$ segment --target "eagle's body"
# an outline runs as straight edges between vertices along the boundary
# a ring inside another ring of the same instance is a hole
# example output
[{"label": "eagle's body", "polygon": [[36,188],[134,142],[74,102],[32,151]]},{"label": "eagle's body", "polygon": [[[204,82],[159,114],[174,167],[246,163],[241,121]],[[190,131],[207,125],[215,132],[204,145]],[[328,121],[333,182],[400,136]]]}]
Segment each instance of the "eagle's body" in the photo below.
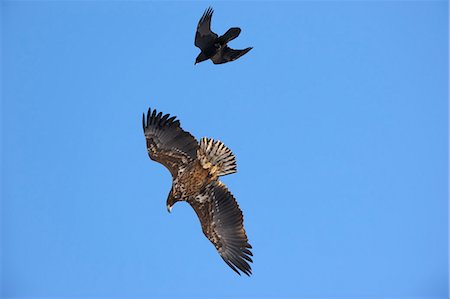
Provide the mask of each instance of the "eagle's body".
[{"label": "eagle's body", "polygon": [[202,52],[197,56],[195,64],[206,60],[211,59],[214,64],[221,64],[235,60],[247,53],[253,48],[251,47],[241,50],[235,50],[228,47],[227,43],[238,37],[241,31],[241,29],[237,27],[230,28],[225,34],[219,37],[218,35],[211,30],[211,19],[213,14],[213,10],[210,6],[203,14],[198,23],[195,39],[195,44]]},{"label": "eagle's body", "polygon": [[170,212],[174,204],[178,201],[186,201],[192,206],[200,221],[203,233],[213,244],[225,262],[240,275],[239,270],[247,275],[251,275],[251,268],[248,262],[252,262],[250,247],[243,224],[243,215],[236,201],[225,185],[219,181],[219,177],[236,172],[236,163],[234,155],[222,142],[202,137],[199,144],[192,135],[181,129],[179,121],[167,114],[163,116],[161,112],[157,114],[156,110],[149,110],[147,116],[143,115],[143,125],[149,158],[166,166],[172,175],[172,186],[167,199],[167,207]]},{"label": "eagle's body", "polygon": [[174,196],[180,195],[181,199],[185,200],[200,193],[201,190],[212,181],[216,180],[217,176],[211,175],[208,170],[202,167],[201,163],[197,159],[188,165],[183,170],[179,172],[178,176],[173,182],[173,192]]}]

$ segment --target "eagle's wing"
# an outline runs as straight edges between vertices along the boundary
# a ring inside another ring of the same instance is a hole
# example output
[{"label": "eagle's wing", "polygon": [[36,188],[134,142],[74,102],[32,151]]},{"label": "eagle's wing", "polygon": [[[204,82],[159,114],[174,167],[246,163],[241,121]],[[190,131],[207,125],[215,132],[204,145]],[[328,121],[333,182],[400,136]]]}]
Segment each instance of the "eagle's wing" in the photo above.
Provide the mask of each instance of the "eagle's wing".
[{"label": "eagle's wing", "polygon": [[196,158],[196,152],[198,147],[198,143],[192,135],[181,128],[179,120],[175,120],[176,116],[170,117],[169,113],[163,116],[161,112],[157,113],[157,111],[149,109],[147,115],[143,114],[143,127],[146,140],[147,148],[150,159],[159,162],[169,169],[173,177],[176,177],[179,168],[183,165],[185,165]]},{"label": "eagle's wing", "polygon": [[196,46],[202,50],[207,49],[205,48],[211,47],[215,40],[218,36],[217,34],[211,31],[211,19],[213,14],[213,10],[210,6],[204,13],[200,19],[198,23],[195,39],[195,46]]},{"label": "eagle's wing", "polygon": [[217,55],[215,55],[210,59],[212,60],[214,64],[220,64],[235,60],[242,56],[248,52],[253,48],[249,47],[245,49],[241,50],[236,50],[232,49],[227,46],[224,46]]},{"label": "eagle's wing", "polygon": [[235,199],[223,183],[216,181],[206,187],[205,190],[194,198],[188,201],[195,211],[200,221],[202,228],[204,234],[213,244],[225,262],[236,272],[240,274],[238,270],[249,276],[252,270],[248,262],[252,262],[251,256],[252,256],[251,248],[243,224],[243,215]]}]

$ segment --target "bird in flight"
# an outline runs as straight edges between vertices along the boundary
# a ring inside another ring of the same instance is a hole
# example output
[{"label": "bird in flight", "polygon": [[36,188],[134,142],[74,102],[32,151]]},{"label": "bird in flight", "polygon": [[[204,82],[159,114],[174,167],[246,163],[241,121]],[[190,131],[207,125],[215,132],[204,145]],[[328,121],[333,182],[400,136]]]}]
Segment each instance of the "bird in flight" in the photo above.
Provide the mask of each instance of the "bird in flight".
[{"label": "bird in flight", "polygon": [[211,19],[213,14],[213,10],[210,6],[204,13],[198,22],[195,40],[195,46],[200,48],[201,52],[196,59],[195,64],[210,59],[212,60],[214,64],[220,64],[236,60],[251,50],[252,46],[242,50],[235,50],[228,47],[227,43],[239,36],[241,29],[237,27],[230,28],[225,34],[219,37],[217,34],[211,31]]},{"label": "bird in flight", "polygon": [[224,184],[219,181],[219,177],[236,172],[236,160],[231,150],[220,141],[207,138],[202,138],[199,143],[189,132],[184,131],[176,117],[149,109],[147,115],[143,114],[143,126],[148,154],[151,159],[164,165],[172,175],[172,185],[166,203],[169,213],[175,203],[179,201],[185,201],[191,205],[199,219],[203,233],[212,243],[222,258],[228,266],[240,275],[240,271],[249,276],[253,273],[249,264],[253,262],[251,258],[252,254],[251,249],[243,224],[243,215],[234,197]]}]

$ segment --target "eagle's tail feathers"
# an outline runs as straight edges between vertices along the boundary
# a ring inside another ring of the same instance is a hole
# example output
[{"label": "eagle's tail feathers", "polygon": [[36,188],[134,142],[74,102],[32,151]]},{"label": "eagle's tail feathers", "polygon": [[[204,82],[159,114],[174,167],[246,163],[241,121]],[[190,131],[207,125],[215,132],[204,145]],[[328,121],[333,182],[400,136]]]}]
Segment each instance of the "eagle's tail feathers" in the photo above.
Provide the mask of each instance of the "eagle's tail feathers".
[{"label": "eagle's tail feathers", "polygon": [[203,168],[208,169],[212,175],[221,176],[234,173],[237,171],[236,166],[236,161],[235,157],[229,148],[227,147],[220,141],[207,138],[202,138],[200,141],[200,145],[197,151],[197,155],[200,162]]}]

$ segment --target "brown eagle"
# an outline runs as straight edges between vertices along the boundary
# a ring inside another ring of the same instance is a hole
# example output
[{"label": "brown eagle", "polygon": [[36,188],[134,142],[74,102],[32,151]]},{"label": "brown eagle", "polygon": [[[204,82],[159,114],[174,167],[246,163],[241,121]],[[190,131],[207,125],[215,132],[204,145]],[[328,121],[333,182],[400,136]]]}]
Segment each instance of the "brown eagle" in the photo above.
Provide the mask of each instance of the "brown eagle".
[{"label": "brown eagle", "polygon": [[211,59],[214,64],[220,64],[236,60],[251,50],[252,46],[242,50],[235,50],[228,47],[227,43],[239,36],[241,29],[237,27],[230,28],[225,34],[219,37],[217,34],[211,31],[211,19],[213,14],[213,10],[210,6],[203,14],[198,23],[195,39],[195,46],[200,48],[201,52],[196,59],[195,64],[206,60]]},{"label": "brown eagle", "polygon": [[239,270],[250,277],[252,272],[249,262],[253,262],[251,258],[252,254],[251,249],[243,224],[243,215],[234,197],[223,183],[218,180],[219,177],[237,172],[235,156],[222,142],[207,138],[202,138],[199,143],[192,135],[182,129],[176,117],[149,109],[147,115],[143,114],[143,126],[147,148],[150,159],[163,164],[170,172],[172,176],[172,186],[167,199],[167,208],[169,212],[177,201],[186,201],[191,205],[199,218],[203,233],[213,244],[223,259],[234,271],[240,275]]}]

